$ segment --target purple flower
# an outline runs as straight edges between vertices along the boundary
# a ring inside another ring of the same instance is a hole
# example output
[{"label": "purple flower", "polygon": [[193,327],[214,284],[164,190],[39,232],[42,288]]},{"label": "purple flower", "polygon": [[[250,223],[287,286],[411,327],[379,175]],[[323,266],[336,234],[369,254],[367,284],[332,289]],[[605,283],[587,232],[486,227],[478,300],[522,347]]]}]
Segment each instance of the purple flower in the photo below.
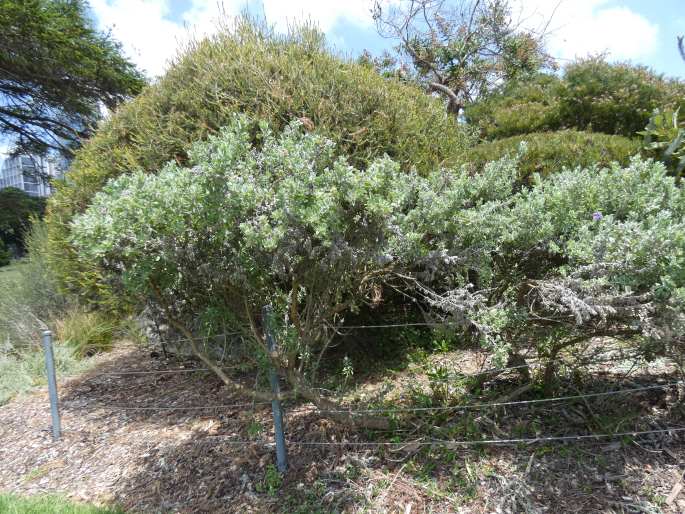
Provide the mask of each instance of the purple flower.
[{"label": "purple flower", "polygon": [[603,219],[603,216],[601,212],[594,212],[592,216],[593,221],[599,221]]}]

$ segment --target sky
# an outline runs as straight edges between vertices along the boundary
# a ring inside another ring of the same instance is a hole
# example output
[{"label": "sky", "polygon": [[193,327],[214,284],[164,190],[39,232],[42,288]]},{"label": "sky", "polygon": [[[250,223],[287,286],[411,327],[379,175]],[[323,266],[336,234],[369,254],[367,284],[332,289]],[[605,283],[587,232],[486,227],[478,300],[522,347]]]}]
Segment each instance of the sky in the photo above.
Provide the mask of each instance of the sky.
[{"label": "sky", "polygon": [[[103,31],[110,31],[115,38],[122,43],[125,54],[152,79],[161,75],[184,42],[191,38],[214,33],[218,18],[234,16],[244,11],[263,16],[280,31],[286,30],[289,23],[306,20],[316,23],[326,33],[330,46],[341,55],[355,57],[366,49],[375,55],[392,48],[393,42],[380,37],[376,32],[371,15],[373,0],[89,0],[94,23]],[[549,20],[547,46],[549,52],[562,64],[590,54],[606,53],[609,60],[622,61],[644,64],[665,75],[685,79],[685,62],[679,57],[676,45],[676,35],[685,34],[685,0],[510,0],[516,16],[531,28],[538,29]],[[7,143],[0,140],[0,159],[7,148]],[[395,3],[400,0],[381,0]]]},{"label": "sky", "polygon": [[[111,30],[115,38],[121,41],[128,56],[152,77],[162,74],[181,43],[189,37],[211,33],[221,12],[231,17],[245,10],[265,16],[268,22],[283,30],[292,22],[304,19],[315,21],[326,34],[331,45],[343,55],[356,56],[366,49],[376,54],[392,46],[392,42],[377,35],[370,15],[373,0],[90,0],[94,17],[102,30]],[[547,45],[551,54],[563,63],[578,57],[605,52],[610,60],[626,60],[647,65],[666,75],[685,78],[685,63],[677,56],[676,35],[685,33],[685,0],[511,0],[516,14],[533,28],[538,28],[551,18]]]}]

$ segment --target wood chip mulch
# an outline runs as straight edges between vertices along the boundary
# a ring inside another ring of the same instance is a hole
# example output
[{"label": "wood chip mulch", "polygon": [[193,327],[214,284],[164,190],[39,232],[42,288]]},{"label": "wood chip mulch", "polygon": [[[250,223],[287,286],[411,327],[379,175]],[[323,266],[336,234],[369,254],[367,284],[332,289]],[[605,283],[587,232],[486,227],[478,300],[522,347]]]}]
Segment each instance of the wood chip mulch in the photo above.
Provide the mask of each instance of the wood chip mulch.
[{"label": "wood chip mulch", "polygon": [[[482,513],[507,512],[685,512],[685,492],[680,493],[685,467],[685,437],[640,439],[636,444],[605,441],[600,444],[553,447],[545,451],[533,446],[456,451],[455,461],[422,471],[408,460],[415,456],[387,451],[330,447],[290,447],[290,471],[275,492],[265,484],[268,466],[274,462],[274,448],[262,443],[274,441],[270,405],[230,407],[247,399],[230,395],[216,377],[206,372],[113,376],[105,373],[124,370],[148,370],[197,366],[192,363],[167,362],[142,349],[118,349],[103,358],[97,367],[81,377],[59,380],[63,436],[57,443],[52,440],[47,392],[44,388],[0,407],[0,490],[24,495],[58,493],[80,501],[117,504],[130,512],[194,513],[199,512],[313,512],[316,506],[322,512]],[[346,432],[332,422],[315,417],[307,406],[296,406],[287,411],[288,436],[298,440],[337,441],[359,438],[364,435]],[[172,410],[168,407],[197,407],[221,404],[217,409]],[[155,406],[163,410],[131,410]]]},{"label": "wood chip mulch", "polygon": [[63,493],[76,500],[105,502],[115,502],[135,512],[261,512],[269,508],[274,499],[255,495],[254,474],[263,475],[263,469],[272,452],[262,444],[234,445],[227,441],[250,439],[244,428],[256,420],[266,428],[271,418],[266,406],[196,410],[123,410],[151,406],[176,407],[246,404],[245,398],[230,397],[214,376],[202,372],[174,374],[118,376],[102,374],[115,371],[178,368],[177,364],[167,366],[140,350],[120,350],[113,353],[95,370],[81,377],[59,382],[59,392],[63,434],[59,441],[53,442],[50,430],[51,420],[46,388],[0,407],[0,490],[24,494]]}]

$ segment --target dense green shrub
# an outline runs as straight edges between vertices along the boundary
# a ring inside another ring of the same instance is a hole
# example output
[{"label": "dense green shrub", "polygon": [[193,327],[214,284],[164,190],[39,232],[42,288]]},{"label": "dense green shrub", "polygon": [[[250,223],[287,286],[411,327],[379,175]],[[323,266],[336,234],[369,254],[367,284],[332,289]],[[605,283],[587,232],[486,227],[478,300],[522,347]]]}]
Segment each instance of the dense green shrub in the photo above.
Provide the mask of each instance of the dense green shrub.
[{"label": "dense green shrub", "polygon": [[[279,355],[268,355],[298,390],[321,406],[326,404],[307,384],[345,316],[383,301],[385,288],[414,299],[428,314],[457,326],[462,337],[476,337],[495,355],[505,357],[532,349],[553,368],[561,351],[596,336],[633,338],[660,346],[682,344],[685,331],[685,195],[661,164],[634,159],[628,167],[578,169],[558,172],[521,189],[516,159],[505,159],[486,165],[480,174],[469,176],[460,170],[440,169],[426,176],[401,171],[399,164],[385,157],[360,170],[336,154],[333,142],[315,134],[303,134],[297,123],[275,137],[264,123],[257,128],[245,118],[238,118],[231,126],[193,149],[189,168],[170,163],[154,175],[137,172],[111,180],[86,211],[72,222],[73,242],[83,260],[101,268],[121,292],[137,302],[157,305],[168,321],[192,340],[201,320],[215,319],[251,335],[256,347],[263,350],[261,306],[269,302],[275,307],[283,345]],[[193,342],[194,350],[210,367],[213,363]],[[236,390],[245,390],[224,376],[224,381]],[[250,144],[258,132],[260,146]]]},{"label": "dense green shrub", "polygon": [[32,197],[22,190],[15,188],[5,188],[0,191],[0,239],[8,246],[13,246],[20,253],[25,250],[25,234],[29,230],[32,217],[42,217],[45,207],[45,201],[41,198]]},{"label": "dense green shrub", "polygon": [[353,63],[334,56],[326,47],[322,34],[310,28],[296,28],[289,35],[280,36],[252,21],[240,19],[235,27],[223,30],[209,39],[193,43],[178,57],[164,77],[115,113],[77,155],[66,182],[60,186],[50,205],[49,216],[53,263],[66,286],[95,297],[102,297],[102,284],[92,270],[78,265],[68,244],[68,224],[73,214],[82,211],[108,179],[134,170],[155,171],[171,159],[185,164],[190,143],[205,138],[230,122],[235,112],[246,113],[268,121],[276,132],[297,118],[337,143],[336,151],[348,155],[352,164],[363,165],[386,153],[407,169],[414,166],[424,173],[442,164],[452,163],[471,140],[466,128],[445,112],[442,102],[427,95],[417,87],[384,78],[368,66]]},{"label": "dense green shrub", "polygon": [[0,267],[6,266],[10,264],[12,259],[11,254],[4,241],[0,238]]},{"label": "dense green shrub", "polygon": [[685,88],[682,83],[666,79],[648,68],[625,63],[611,64],[601,59],[593,58],[578,61],[566,67],[563,79],[563,86],[559,91],[559,114],[563,126],[568,128],[589,129],[598,132],[631,136],[645,127],[654,109],[658,107],[679,105],[685,98]]},{"label": "dense green shrub", "polygon": [[[319,135],[303,133],[299,121],[275,137],[266,124],[257,125],[239,116],[229,128],[195,146],[190,153],[192,167],[182,167],[172,162],[154,175],[136,172],[111,181],[94,198],[90,207],[73,221],[73,241],[83,260],[103,267],[123,295],[140,305],[153,304],[165,314],[166,321],[189,338],[196,354],[209,364],[208,357],[197,346],[191,334],[197,326],[219,326],[246,331],[259,349],[262,343],[261,331],[255,324],[264,305],[271,304],[291,322],[292,339],[287,338],[279,364],[299,391],[320,404],[323,400],[304,385],[303,373],[314,373],[333,334],[328,327],[335,325],[344,313],[357,310],[374,291],[387,269],[386,244],[393,230],[388,217],[405,203],[412,181],[388,156],[374,161],[364,170],[357,169],[343,157],[336,158],[335,143]],[[224,376],[225,383],[237,390],[241,388]],[[256,133],[259,147],[251,145]]]},{"label": "dense green shrub", "polygon": [[658,107],[676,107],[685,102],[685,83],[667,79],[646,67],[623,63],[613,64],[597,58],[578,60],[566,67],[562,78],[552,75],[541,74],[528,80],[505,83],[501,90],[482,99],[466,108],[467,119],[480,129],[482,137],[486,139],[495,139],[530,133],[568,129],[597,132],[632,137],[645,127],[653,110]]},{"label": "dense green shrub", "polygon": [[685,121],[680,120],[680,109],[672,110],[667,110],[656,109],[649,121],[649,123],[642,132],[644,145],[643,153],[661,161],[677,176],[682,176],[685,169]]},{"label": "dense green shrub", "polygon": [[482,143],[469,150],[465,156],[465,162],[472,171],[478,171],[488,162],[498,160],[506,156],[515,156],[520,152],[521,142],[525,142],[525,152],[521,153],[519,167],[522,179],[528,177],[535,173],[540,173],[544,175],[567,168],[588,167],[595,165],[600,167],[609,166],[613,161],[623,165],[628,164],[630,157],[640,152],[641,146],[640,140],[598,133],[580,132],[572,130],[562,130],[554,132],[531,133]]},{"label": "dense green shrub", "polygon": [[559,92],[562,82],[556,75],[540,74],[523,81],[513,81],[508,83],[500,90],[466,107],[465,112],[468,122],[478,127],[482,137],[489,140],[503,138],[523,134],[555,130],[560,129],[561,121],[559,114]]}]

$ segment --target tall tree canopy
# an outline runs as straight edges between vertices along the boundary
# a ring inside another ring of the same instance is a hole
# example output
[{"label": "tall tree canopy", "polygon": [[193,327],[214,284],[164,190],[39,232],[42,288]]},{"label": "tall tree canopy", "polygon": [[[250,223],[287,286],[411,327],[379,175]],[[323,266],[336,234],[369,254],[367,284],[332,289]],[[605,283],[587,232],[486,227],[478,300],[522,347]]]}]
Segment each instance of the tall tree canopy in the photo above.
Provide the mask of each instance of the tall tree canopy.
[{"label": "tall tree canopy", "polygon": [[508,0],[405,0],[387,7],[376,1],[374,8],[374,17],[379,35],[398,40],[397,50],[401,57],[409,57],[413,78],[427,87],[429,91],[438,92],[446,98],[449,111],[458,114],[465,104],[482,96],[503,82],[554,64],[544,51],[543,44],[544,29],[538,32],[525,29],[514,17]]},{"label": "tall tree canopy", "polygon": [[129,96],[137,94],[145,84],[144,76],[121,53],[120,44],[94,28],[87,14],[87,4],[82,0],[1,0],[0,5],[0,24],[3,32],[0,41],[0,135],[8,136],[14,142],[17,153],[46,153],[54,150],[68,156],[82,138],[90,136],[95,121],[99,118],[101,106],[111,109]]}]

